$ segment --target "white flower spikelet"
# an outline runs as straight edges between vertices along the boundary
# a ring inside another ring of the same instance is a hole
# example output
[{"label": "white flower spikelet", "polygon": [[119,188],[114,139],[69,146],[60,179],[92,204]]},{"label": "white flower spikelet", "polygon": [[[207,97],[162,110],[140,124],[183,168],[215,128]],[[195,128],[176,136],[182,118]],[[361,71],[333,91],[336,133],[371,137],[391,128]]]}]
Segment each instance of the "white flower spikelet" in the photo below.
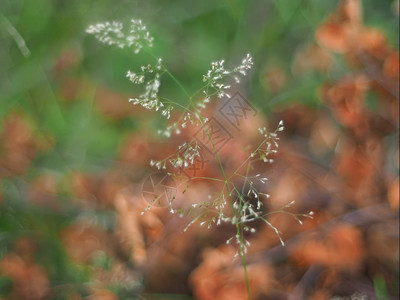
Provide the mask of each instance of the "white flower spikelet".
[{"label": "white flower spikelet", "polygon": [[154,38],[150,34],[147,30],[145,25],[143,25],[141,20],[132,19],[129,28],[125,29],[123,23],[114,21],[111,22],[99,23],[91,25],[87,28],[86,32],[93,35],[101,42],[108,45],[115,45],[121,48],[133,48],[135,54],[138,54],[144,46],[152,47]]},{"label": "white flower spikelet", "polygon": [[244,76],[246,76],[246,71],[251,69],[253,65],[252,56],[251,58],[250,54],[247,54],[245,58],[242,61],[241,65],[240,65],[234,69],[234,72],[238,72]]},{"label": "white flower spikelet", "polygon": [[279,146],[278,143],[279,140],[278,133],[284,130],[284,128],[283,121],[281,120],[278,125],[274,132],[269,132],[266,127],[260,128],[258,128],[259,133],[265,138],[264,142],[255,151],[251,153],[251,157],[253,157],[257,155],[259,155],[260,160],[266,163],[272,163],[275,161],[274,160],[267,157],[271,154],[276,154],[278,150],[277,150]]},{"label": "white flower spikelet", "polygon": [[[140,95],[136,98],[128,99],[135,105],[140,105],[146,109],[158,111],[158,110],[162,109],[162,115],[169,119],[173,108],[173,106],[169,105],[165,106],[160,100],[158,96],[159,89],[161,84],[160,80],[162,68],[162,60],[163,59],[159,58],[155,66],[149,65],[141,67],[141,71],[137,73],[130,71],[127,72],[126,77],[133,83],[139,85],[145,83],[145,91]],[[146,80],[146,76],[152,76],[152,78]]]},{"label": "white flower spikelet", "polygon": [[253,63],[250,54],[247,54],[245,58],[242,61],[242,63],[231,70],[226,69],[224,63],[226,62],[223,60],[211,63],[211,68],[203,77],[203,82],[207,82],[207,86],[203,93],[205,94],[205,98],[208,99],[215,94],[219,98],[227,97],[230,98],[228,91],[232,86],[225,84],[225,79],[228,77],[232,77],[238,84],[240,81],[239,75],[246,76],[246,71],[252,68]]}]

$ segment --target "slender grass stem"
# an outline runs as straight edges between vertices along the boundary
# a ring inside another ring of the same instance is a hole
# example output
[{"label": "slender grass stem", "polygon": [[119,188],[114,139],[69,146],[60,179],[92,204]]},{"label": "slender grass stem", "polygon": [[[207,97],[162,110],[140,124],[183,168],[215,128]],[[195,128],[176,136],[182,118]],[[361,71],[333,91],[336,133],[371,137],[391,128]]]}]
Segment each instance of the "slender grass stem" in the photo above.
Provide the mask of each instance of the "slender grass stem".
[{"label": "slender grass stem", "polygon": [[[243,233],[241,229],[240,222],[233,204],[232,193],[229,185],[229,181],[228,177],[227,177],[220,158],[217,152],[216,147],[208,130],[205,126],[205,124],[200,116],[197,117],[203,129],[208,137],[210,142],[212,146],[222,174],[230,203],[234,217],[237,236],[238,236],[239,248],[239,252],[244,272],[247,292],[248,300],[252,300],[249,278],[247,269],[247,265],[245,256],[243,238]],[[192,98],[187,91],[175,76],[164,66],[165,71],[178,86],[185,94],[188,98],[193,109],[197,109],[193,102]],[[257,149],[259,149],[260,145]]]},{"label": "slender grass stem", "polygon": [[252,299],[249,278],[247,269],[247,265],[245,257],[243,239],[243,234],[239,223],[239,219],[237,216],[235,208],[234,208],[231,190],[229,186],[229,181],[226,175],[220,158],[218,154],[214,143],[205,125],[201,119],[200,120],[201,124],[207,135],[211,143],[221,171],[228,194],[232,210],[235,220],[235,225],[238,237],[239,243],[239,249],[240,249],[239,253],[241,257],[245,277],[246,287],[248,298],[250,300]]}]

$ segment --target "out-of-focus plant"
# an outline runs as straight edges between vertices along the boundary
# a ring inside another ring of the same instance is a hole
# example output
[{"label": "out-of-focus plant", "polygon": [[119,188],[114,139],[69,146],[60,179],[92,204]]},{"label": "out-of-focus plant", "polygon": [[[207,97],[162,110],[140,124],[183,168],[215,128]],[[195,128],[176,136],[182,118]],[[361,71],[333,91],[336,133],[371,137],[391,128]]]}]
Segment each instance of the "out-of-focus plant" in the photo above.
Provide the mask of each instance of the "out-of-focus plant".
[{"label": "out-of-focus plant", "polygon": [[[200,202],[191,204],[189,208],[185,207],[174,207],[173,202],[177,197],[176,192],[167,198],[170,213],[185,216],[193,216],[192,221],[186,226],[185,231],[197,221],[201,221],[200,225],[206,225],[209,229],[213,225],[220,225],[224,223],[232,224],[236,229],[236,234],[226,241],[228,245],[233,239],[238,247],[235,257],[240,255],[245,276],[248,298],[252,299],[245,257],[250,242],[245,239],[245,232],[253,233],[257,230],[251,225],[256,221],[260,220],[267,224],[277,235],[284,246],[280,231],[268,221],[268,216],[272,213],[282,212],[290,214],[302,225],[301,217],[312,218],[313,212],[305,214],[294,214],[285,210],[294,204],[293,200],[278,211],[266,213],[262,208],[263,204],[262,198],[269,198],[269,194],[262,192],[257,184],[265,184],[268,179],[260,173],[253,176],[249,174],[255,163],[272,163],[271,154],[277,153],[279,139],[278,134],[285,129],[281,120],[276,129],[271,132],[265,127],[258,129],[263,139],[257,146],[250,149],[247,156],[239,166],[230,176],[225,171],[222,159],[218,153],[217,142],[209,125],[210,120],[203,112],[209,102],[226,97],[230,98],[230,79],[238,83],[253,66],[252,57],[248,53],[239,65],[230,69],[226,68],[224,60],[212,62],[211,67],[203,77],[203,85],[195,92],[191,94],[171,72],[161,58],[156,58],[149,49],[153,46],[154,39],[140,20],[131,20],[131,26],[126,30],[123,24],[115,21],[92,25],[87,29],[87,33],[92,34],[101,42],[108,45],[116,45],[121,48],[132,48],[136,55],[143,49],[147,50],[155,59],[155,63],[142,66],[139,71],[127,71],[126,77],[133,83],[137,85],[144,85],[144,92],[138,96],[128,100],[135,105],[140,105],[148,110],[160,111],[163,116],[170,120],[173,110],[180,109],[181,113],[175,122],[158,132],[167,138],[174,134],[178,135],[189,126],[196,126],[201,128],[211,146],[212,151],[220,170],[220,177],[197,177],[183,178],[181,170],[193,165],[200,156],[204,146],[199,143],[197,139],[184,143],[178,147],[177,152],[161,160],[151,160],[150,165],[155,167],[159,170],[165,170],[167,175],[172,177],[179,182],[179,186],[185,186],[182,195],[186,192],[191,181],[201,179],[212,182],[216,181],[222,183],[222,189],[217,193],[208,195],[208,199]],[[166,75],[170,77],[187,98],[188,105],[183,105],[173,99],[167,98],[160,95],[161,78]],[[141,214],[151,209],[152,205],[159,203],[162,196],[157,194]],[[241,178],[239,183],[234,179]]]}]

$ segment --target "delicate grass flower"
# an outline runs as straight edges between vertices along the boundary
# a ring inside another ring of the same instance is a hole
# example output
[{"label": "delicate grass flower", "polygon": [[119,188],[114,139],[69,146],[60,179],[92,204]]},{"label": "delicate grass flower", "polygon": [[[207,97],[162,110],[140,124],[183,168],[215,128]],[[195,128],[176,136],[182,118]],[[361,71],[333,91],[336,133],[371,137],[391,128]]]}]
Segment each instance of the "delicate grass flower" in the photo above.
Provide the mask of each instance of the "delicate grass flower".
[{"label": "delicate grass flower", "polygon": [[113,21],[113,22],[98,23],[93,25],[91,25],[87,28],[86,32],[93,35],[101,42],[108,45],[115,45],[120,48],[133,48],[135,54],[138,54],[144,46],[152,47],[154,38],[150,34],[147,30],[145,25],[143,25],[141,20],[132,19],[129,29],[124,28],[124,25],[120,22]]},{"label": "delicate grass flower", "polygon": [[228,78],[233,78],[237,84],[240,80],[239,75],[246,76],[246,71],[252,68],[253,63],[250,54],[247,54],[245,58],[243,59],[241,64],[230,70],[225,68],[225,61],[223,60],[211,63],[211,68],[203,77],[203,82],[206,82],[206,87],[203,91],[207,100],[208,99],[215,95],[219,98],[225,97],[230,98],[230,94],[228,92],[231,86],[225,82]]},{"label": "delicate grass flower", "polygon": [[[281,120],[273,132],[268,131],[266,127],[258,128],[259,133],[263,136],[263,141],[254,149],[250,153],[243,163],[230,177],[226,176],[223,166],[207,126],[208,118],[202,115],[202,111],[213,98],[230,98],[229,90],[231,89],[230,81],[240,82],[241,77],[246,76],[253,65],[252,57],[248,53],[239,65],[231,69],[226,68],[224,60],[212,62],[211,67],[203,77],[204,86],[198,90],[203,93],[203,97],[195,103],[192,99],[198,94],[190,95],[177,79],[172,75],[159,58],[155,64],[149,64],[141,67],[139,71],[127,71],[126,76],[133,84],[143,86],[145,91],[137,97],[129,99],[132,104],[139,105],[149,110],[160,111],[162,115],[169,119],[174,108],[178,106],[184,110],[181,118],[158,132],[168,138],[174,133],[178,134],[189,125],[202,126],[203,136],[208,138],[214,149],[214,154],[219,164],[223,178],[201,178],[222,182],[223,186],[220,191],[209,195],[204,201],[192,204],[187,207],[173,208],[169,202],[170,212],[181,217],[188,216],[194,217],[185,228],[184,231],[197,222],[209,229],[214,225],[230,224],[236,228],[236,234],[225,242],[228,244],[235,240],[238,247],[236,255],[241,257],[247,280],[245,256],[251,243],[245,239],[244,232],[255,234],[256,230],[252,225],[255,221],[260,220],[267,224],[277,235],[282,245],[284,245],[280,231],[267,220],[270,213],[264,212],[264,202],[271,196],[262,190],[269,179],[261,174],[251,176],[247,173],[244,177],[240,172],[241,167],[247,165],[250,170],[253,163],[257,161],[272,163],[271,155],[277,153],[279,139],[278,134],[285,129]],[[102,42],[109,45],[116,45],[121,48],[132,47],[137,54],[144,46],[152,47],[153,39],[140,20],[133,20],[127,33],[122,24],[118,22],[96,24],[89,27],[87,32],[93,35]],[[171,168],[182,169],[190,167],[200,158],[202,149],[198,141],[195,137],[192,141],[187,141],[180,145],[175,153],[162,160],[157,161],[151,160],[149,165],[163,171]],[[184,106],[166,98],[159,96],[162,75],[169,76],[188,97],[189,105]],[[276,212],[290,214],[301,224],[299,217],[312,217],[313,212],[304,215],[292,214],[286,210],[294,204],[293,200]],[[192,179],[190,178],[183,183],[187,185],[182,193],[183,195]],[[237,178],[241,179],[242,188],[237,188]],[[151,204],[144,210],[150,210]]]}]

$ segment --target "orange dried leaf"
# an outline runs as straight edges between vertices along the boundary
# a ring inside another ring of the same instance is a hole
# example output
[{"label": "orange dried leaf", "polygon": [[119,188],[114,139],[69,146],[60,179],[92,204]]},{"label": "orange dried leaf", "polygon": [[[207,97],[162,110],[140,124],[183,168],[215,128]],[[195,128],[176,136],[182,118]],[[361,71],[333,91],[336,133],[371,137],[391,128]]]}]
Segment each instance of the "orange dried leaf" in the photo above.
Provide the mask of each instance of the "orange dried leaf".
[{"label": "orange dried leaf", "polygon": [[341,81],[331,86],[328,86],[325,90],[325,98],[339,122],[340,122],[345,126],[350,127],[356,130],[366,130],[366,119],[364,108],[365,95],[369,87],[367,79],[362,76],[354,76]]},{"label": "orange dried leaf", "polygon": [[81,59],[81,54],[79,50],[79,49],[71,47],[71,48],[67,49],[62,53],[60,55],[56,60],[53,67],[53,72],[58,76],[60,76],[76,66],[77,64]]},{"label": "orange dried leaf", "polygon": [[[227,300],[236,300],[247,299],[247,292],[243,268],[233,262],[234,248],[227,246],[223,246],[216,249],[209,249],[204,252],[204,261],[191,273],[190,280],[194,288],[194,293],[198,300],[212,300],[216,299]],[[269,269],[262,265],[252,265],[248,267],[249,281],[253,297],[256,297],[263,292],[267,291],[271,283],[271,275]]]},{"label": "orange dried leaf", "polygon": [[37,177],[27,189],[27,196],[30,201],[35,204],[43,206],[52,208],[56,208],[57,205],[54,201],[57,194],[57,182],[54,176],[48,174]]},{"label": "orange dried leaf", "polygon": [[396,178],[396,179],[389,183],[388,188],[388,201],[393,210],[398,211],[399,209],[399,192],[400,194],[399,187],[399,177]]},{"label": "orange dried leaf", "polygon": [[9,115],[4,119],[0,136],[0,177],[5,176],[10,176],[21,175],[27,170],[36,154],[37,150],[36,140],[31,125],[19,114],[14,113]]},{"label": "orange dried leaf", "polygon": [[110,241],[110,237],[101,228],[92,226],[88,226],[84,224],[76,224],[71,226],[67,227],[62,231],[61,236],[62,243],[71,259],[79,263],[88,263],[92,259],[97,252],[103,252],[107,254],[111,254]]},{"label": "orange dried leaf", "polygon": [[374,28],[367,28],[362,31],[357,40],[358,49],[365,51],[374,56],[381,59],[385,58],[388,51],[388,45],[386,37],[384,36],[382,32]]},{"label": "orange dried leaf", "polygon": [[314,264],[324,265],[330,268],[344,270],[352,270],[358,267],[362,260],[364,253],[362,235],[359,229],[350,225],[342,224],[334,227],[329,230],[324,237],[316,238],[309,238],[300,242],[291,255],[298,264],[310,266]]},{"label": "orange dried leaf", "polygon": [[129,116],[138,111],[142,114],[146,114],[145,109],[141,109],[140,107],[131,105],[129,102],[129,96],[120,94],[103,88],[97,88],[95,96],[95,101],[101,113],[105,116],[113,120],[117,120],[125,118]]},{"label": "orange dried leaf", "polygon": [[316,70],[323,72],[328,70],[332,65],[333,62],[331,54],[326,50],[319,46],[315,44],[311,44],[304,49],[302,49],[296,52],[295,58],[293,66],[293,72],[299,76],[302,76],[303,73],[307,71]]},{"label": "orange dried leaf", "polygon": [[11,294],[11,299],[16,299],[37,300],[44,299],[49,289],[49,282],[45,270],[40,266],[34,263],[25,261],[19,256],[15,254],[8,254],[0,260],[0,271],[2,275],[10,278],[13,282],[13,286]]},{"label": "orange dried leaf", "polygon": [[344,30],[341,25],[336,22],[332,20],[326,20],[323,24],[319,26],[315,33],[316,40],[320,45],[329,49],[336,52],[343,53],[348,50],[348,44],[346,34]]},{"label": "orange dried leaf", "polygon": [[399,59],[399,55],[398,53],[393,51],[385,58],[383,69],[384,74],[389,77],[393,79],[397,79],[397,84],[398,86],[399,74],[399,66],[400,62]]},{"label": "orange dried leaf", "polygon": [[87,299],[90,300],[118,300],[118,297],[113,293],[109,290],[103,289],[99,289],[101,290],[97,290],[90,295]]},{"label": "orange dried leaf", "polygon": [[338,17],[342,20],[344,21],[352,24],[352,26],[357,26],[361,25],[362,21],[362,13],[361,4],[360,0],[344,0],[339,4],[338,11]]},{"label": "orange dried leaf", "polygon": [[340,175],[345,179],[346,183],[353,187],[357,187],[370,180],[373,175],[375,171],[374,165],[370,157],[366,152],[359,148],[346,148],[342,153],[340,160],[337,166],[337,170]]},{"label": "orange dried leaf", "polygon": [[269,88],[274,94],[283,88],[286,82],[286,75],[283,69],[282,69],[278,67],[277,67],[269,69],[265,74],[265,77]]}]

